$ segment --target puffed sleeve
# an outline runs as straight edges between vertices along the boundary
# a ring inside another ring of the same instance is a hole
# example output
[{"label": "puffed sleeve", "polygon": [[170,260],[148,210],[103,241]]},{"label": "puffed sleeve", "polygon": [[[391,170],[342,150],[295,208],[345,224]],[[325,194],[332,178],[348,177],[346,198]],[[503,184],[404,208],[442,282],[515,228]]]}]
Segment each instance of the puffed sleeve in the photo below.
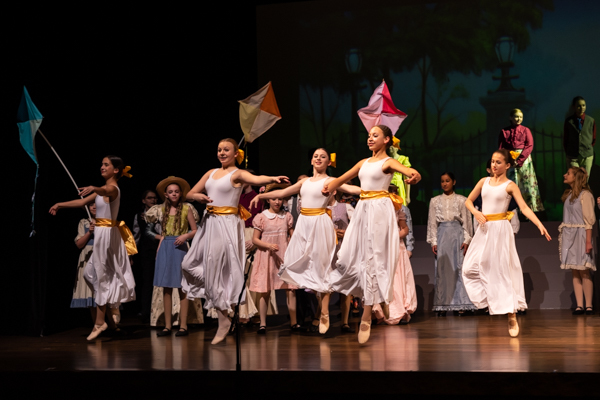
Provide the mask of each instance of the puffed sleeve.
[{"label": "puffed sleeve", "polygon": [[151,223],[156,223],[161,221],[162,219],[163,210],[163,206],[162,204],[160,205],[156,205],[150,208],[145,214],[145,216],[146,222]]},{"label": "puffed sleeve", "polygon": [[265,220],[265,216],[261,213],[258,213],[254,218],[252,222],[254,229],[256,229],[262,232],[264,229]]},{"label": "puffed sleeve", "polygon": [[437,220],[435,210],[435,205],[437,201],[437,196],[432,198],[430,202],[427,227],[427,238],[426,242],[433,246],[437,246]]},{"label": "puffed sleeve", "polygon": [[287,212],[286,211],[285,217],[287,225],[287,228],[288,230],[292,228],[293,226],[293,217],[291,213]]},{"label": "puffed sleeve", "polygon": [[188,205],[189,209],[192,211],[193,217],[197,224],[200,220],[200,216],[198,212],[195,207],[191,204],[190,203],[186,203],[184,204]]},{"label": "puffed sleeve", "polygon": [[406,243],[406,247],[407,251],[414,251],[414,245],[415,241],[413,231],[412,217],[409,208],[403,205],[402,209],[404,212],[406,216],[406,223],[408,227],[409,231],[408,235],[405,237]]},{"label": "puffed sleeve", "polygon": [[81,219],[78,225],[78,233],[74,240],[76,242],[84,236],[86,232],[85,229],[88,228],[89,228],[89,221],[86,219]]},{"label": "puffed sleeve", "polygon": [[464,243],[469,245],[473,235],[473,230],[471,214],[466,207],[465,202],[467,198],[461,195],[458,200],[459,202],[459,208],[461,215],[462,224],[464,235]]},{"label": "puffed sleeve", "polygon": [[580,196],[582,205],[583,218],[586,231],[587,230],[592,230],[593,226],[596,221],[594,210],[594,199],[592,193],[588,190],[583,190]]}]

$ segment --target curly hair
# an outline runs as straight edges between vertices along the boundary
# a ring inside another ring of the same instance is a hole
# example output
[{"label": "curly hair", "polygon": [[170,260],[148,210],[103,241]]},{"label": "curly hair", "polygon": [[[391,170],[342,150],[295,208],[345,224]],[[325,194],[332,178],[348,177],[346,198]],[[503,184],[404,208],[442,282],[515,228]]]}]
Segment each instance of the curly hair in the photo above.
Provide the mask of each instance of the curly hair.
[{"label": "curly hair", "polygon": [[570,196],[570,200],[571,204],[579,197],[582,191],[587,190],[591,192],[587,179],[588,175],[585,169],[580,167],[575,167],[573,166],[569,168],[569,171],[573,171],[575,178],[574,185],[570,188],[566,189],[561,198],[561,201],[564,203]]}]

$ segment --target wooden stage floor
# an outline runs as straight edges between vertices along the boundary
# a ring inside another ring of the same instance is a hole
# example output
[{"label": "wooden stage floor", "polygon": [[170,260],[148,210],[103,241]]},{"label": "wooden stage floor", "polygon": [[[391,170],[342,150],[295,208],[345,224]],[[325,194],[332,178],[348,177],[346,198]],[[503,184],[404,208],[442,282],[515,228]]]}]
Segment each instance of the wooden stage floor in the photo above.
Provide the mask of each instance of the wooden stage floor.
[{"label": "wooden stage floor", "polygon": [[[34,378],[59,391],[61,382],[83,382],[99,374],[122,376],[126,370],[130,380],[178,381],[201,377],[203,387],[225,383],[230,389],[232,382],[268,380],[272,387],[296,384],[300,393],[320,392],[343,393],[338,386],[331,386],[338,378],[349,394],[361,392],[359,383],[368,376],[371,382],[398,382],[397,391],[391,386],[370,389],[370,393],[436,394],[455,395],[501,395],[515,385],[531,395],[559,396],[568,395],[583,396],[591,389],[600,394],[600,320],[598,316],[572,316],[570,310],[529,310],[527,315],[517,317],[522,331],[518,338],[508,337],[506,316],[481,315],[458,317],[450,313],[444,318],[439,318],[430,313],[418,316],[408,325],[396,326],[377,325],[373,327],[370,341],[365,345],[359,345],[355,334],[341,334],[339,320],[334,319],[329,332],[322,336],[315,334],[292,334],[286,323],[268,327],[267,335],[256,335],[256,328],[241,329],[242,372],[235,372],[236,362],[235,336],[229,336],[224,344],[214,346],[210,344],[216,330],[216,323],[191,329],[189,337],[156,338],[156,330],[125,321],[120,336],[102,338],[89,344],[85,339],[90,329],[80,328],[44,337],[4,337],[0,343],[0,373],[14,383]],[[415,388],[413,383],[423,381],[422,387]],[[358,319],[350,321],[355,329]]]}]

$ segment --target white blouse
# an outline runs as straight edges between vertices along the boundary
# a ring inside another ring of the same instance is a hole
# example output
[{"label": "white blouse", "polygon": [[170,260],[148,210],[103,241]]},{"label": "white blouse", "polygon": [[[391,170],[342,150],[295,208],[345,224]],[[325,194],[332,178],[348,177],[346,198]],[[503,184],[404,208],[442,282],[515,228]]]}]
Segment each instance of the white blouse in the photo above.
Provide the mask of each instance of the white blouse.
[{"label": "white blouse", "polygon": [[473,235],[472,223],[470,214],[465,205],[466,197],[454,193],[450,195],[442,194],[431,199],[430,204],[427,228],[427,242],[432,246],[437,246],[437,228],[440,223],[444,222],[457,221],[462,225],[464,233],[464,243],[469,244]]}]

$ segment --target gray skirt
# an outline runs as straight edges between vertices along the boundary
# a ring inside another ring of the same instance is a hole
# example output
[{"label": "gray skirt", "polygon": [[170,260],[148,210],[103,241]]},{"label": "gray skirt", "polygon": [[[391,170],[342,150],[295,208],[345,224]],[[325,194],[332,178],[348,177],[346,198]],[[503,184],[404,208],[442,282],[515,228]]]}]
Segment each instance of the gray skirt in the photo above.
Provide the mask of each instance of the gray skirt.
[{"label": "gray skirt", "polygon": [[437,238],[437,252],[435,268],[435,290],[433,311],[468,310],[473,310],[477,309],[471,302],[466,292],[462,278],[462,266],[464,257],[461,247],[464,241],[464,237],[462,225],[457,221],[451,221],[449,222],[443,222],[438,225]]}]

